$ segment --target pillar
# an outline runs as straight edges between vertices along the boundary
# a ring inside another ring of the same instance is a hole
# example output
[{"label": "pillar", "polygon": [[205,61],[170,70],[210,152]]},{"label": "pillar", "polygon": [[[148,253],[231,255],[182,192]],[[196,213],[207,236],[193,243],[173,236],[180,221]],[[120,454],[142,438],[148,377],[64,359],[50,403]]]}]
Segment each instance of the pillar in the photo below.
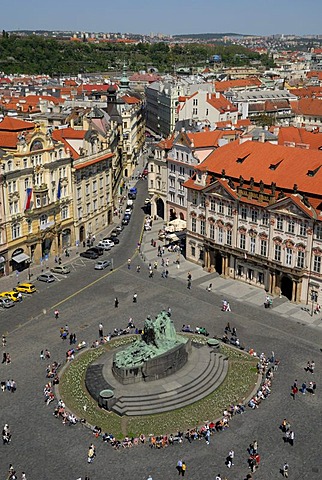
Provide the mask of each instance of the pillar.
[{"label": "pillar", "polygon": [[209,269],[210,267],[210,259],[209,248],[207,247],[205,247],[205,269]]},{"label": "pillar", "polygon": [[302,280],[300,280],[297,284],[296,301],[295,299],[296,303],[300,303],[301,301],[302,284]]},{"label": "pillar", "polygon": [[296,298],[297,286],[297,282],[293,280],[292,287],[292,300],[290,301],[295,302],[296,302]]}]

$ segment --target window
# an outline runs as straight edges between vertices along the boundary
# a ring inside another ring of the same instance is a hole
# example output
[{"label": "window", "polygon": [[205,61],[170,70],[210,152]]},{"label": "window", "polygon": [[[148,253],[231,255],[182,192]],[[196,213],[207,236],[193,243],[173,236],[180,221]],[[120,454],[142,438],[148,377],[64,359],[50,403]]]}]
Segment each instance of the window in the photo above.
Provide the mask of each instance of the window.
[{"label": "window", "polygon": [[228,216],[232,216],[233,214],[233,209],[231,204],[230,203],[227,207],[227,214]]},{"label": "window", "polygon": [[8,171],[12,171],[13,167],[13,163],[10,159],[7,163],[7,169]]},{"label": "window", "polygon": [[182,206],[184,206],[184,198],[181,194],[180,196],[178,196],[179,205]]},{"label": "window", "polygon": [[258,272],[257,279],[258,283],[263,284],[264,282],[264,274],[262,272]]},{"label": "window", "polygon": [[256,239],[255,237],[251,237],[250,240],[250,252],[251,254],[255,254],[256,244]]},{"label": "window", "polygon": [[184,167],[180,166],[179,169],[179,174],[181,175],[185,175],[185,171]]},{"label": "window", "polygon": [[40,226],[46,226],[48,222],[48,216],[46,215],[41,215],[39,220],[40,222]]},{"label": "window", "polygon": [[196,115],[197,117],[198,113],[198,109],[197,108],[193,108],[193,112],[192,110],[193,115]]},{"label": "window", "polygon": [[170,171],[171,173],[175,173],[176,169],[176,168],[175,164],[170,164]]},{"label": "window", "polygon": [[197,192],[193,192],[192,197],[192,204],[196,206],[197,204],[197,194],[198,196]]},{"label": "window", "polygon": [[27,228],[28,234],[32,233],[32,222],[29,218],[27,221]]},{"label": "window", "polygon": [[301,222],[299,225],[299,235],[304,236],[306,236],[306,231],[307,227],[305,223]]},{"label": "window", "polygon": [[173,202],[174,204],[175,198],[175,193],[174,192],[170,192],[170,202]]},{"label": "window", "polygon": [[93,202],[93,211],[96,212],[97,208],[97,199],[94,199]]},{"label": "window", "polygon": [[204,208],[205,208],[205,198],[202,194],[201,197],[201,199],[200,206]]},{"label": "window", "polygon": [[198,106],[198,99],[193,99],[193,106]]},{"label": "window", "polygon": [[262,224],[266,226],[270,225],[269,224],[269,214],[267,212],[263,212],[262,217]]},{"label": "window", "polygon": [[275,261],[276,261],[280,262],[281,260],[281,246],[280,244],[276,244],[274,250],[274,257]]},{"label": "window", "polygon": [[201,235],[205,235],[206,227],[205,229],[206,223],[204,220],[201,220],[200,223],[200,233]]},{"label": "window", "polygon": [[196,219],[194,218],[192,218],[191,223],[191,228],[192,232],[196,232]]},{"label": "window", "polygon": [[222,244],[223,242],[223,229],[224,228],[220,227],[218,229],[218,243]]},{"label": "window", "polygon": [[68,218],[69,211],[68,210],[68,206],[63,206],[61,212],[61,217],[63,220]]},{"label": "window", "polygon": [[196,253],[195,246],[191,246],[191,256],[195,257]]},{"label": "window", "polygon": [[78,219],[81,219],[83,215],[82,207],[78,207],[77,211]]},{"label": "window", "polygon": [[260,245],[260,251],[261,256],[267,256],[267,240],[261,240]]},{"label": "window", "polygon": [[297,267],[300,268],[304,268],[305,252],[303,251],[298,251],[297,256]]},{"label": "window", "polygon": [[38,173],[34,175],[34,182],[36,186],[38,186],[42,185],[43,181],[43,177],[42,173]]},{"label": "window", "polygon": [[214,240],[215,236],[215,228],[214,224],[210,224],[210,238]]},{"label": "window", "polygon": [[222,201],[220,200],[218,203],[218,213],[223,214],[224,214],[224,205]]},{"label": "window", "polygon": [[241,217],[242,220],[246,220],[247,218],[247,208],[244,206],[242,206],[240,211]]},{"label": "window", "polygon": [[154,184],[153,180],[150,180],[150,188],[154,188]]},{"label": "window", "polygon": [[89,214],[91,210],[90,209],[90,203],[87,203],[86,206],[86,213]]},{"label": "window", "polygon": [[153,173],[154,167],[152,163],[150,165],[150,172]]},{"label": "window", "polygon": [[286,265],[291,266],[292,264],[292,260],[293,250],[290,248],[286,248]]},{"label": "window", "polygon": [[232,245],[232,232],[231,230],[227,230],[226,233],[226,244],[228,245]]},{"label": "window", "polygon": [[169,180],[170,180],[170,187],[174,188],[175,186],[175,179],[171,177]]},{"label": "window", "polygon": [[319,225],[316,225],[315,233],[316,237],[316,239],[321,240],[322,240],[322,224],[317,224]]},{"label": "window", "polygon": [[13,240],[20,237],[20,224],[17,223],[17,224],[12,225],[11,229],[12,237]]},{"label": "window", "polygon": [[95,181],[97,180],[93,181],[93,192],[96,192],[97,190],[97,181]]},{"label": "window", "polygon": [[99,182],[99,188],[102,189],[103,187],[103,177],[100,177]]},{"label": "window", "polygon": [[250,269],[248,269],[247,272],[247,276],[249,280],[253,280],[254,274],[254,270]]},{"label": "window", "polygon": [[214,212],[216,211],[215,207],[216,203],[214,198],[211,198],[210,201],[210,210]]},{"label": "window", "polygon": [[245,249],[246,247],[246,235],[244,234],[240,234],[240,247],[241,249]]},{"label": "window", "polygon": [[29,188],[29,178],[25,178],[24,183],[24,187],[25,189]]},{"label": "window", "polygon": [[276,229],[282,231],[283,229],[283,221],[282,217],[278,216],[276,219]]},{"label": "window", "polygon": [[81,187],[78,187],[77,190],[77,200],[81,200],[82,196],[81,191]]},{"label": "window", "polygon": [[23,159],[23,168],[27,168],[28,164],[28,159],[24,158],[26,159]]},{"label": "window", "polygon": [[288,233],[294,233],[295,229],[295,221],[293,219],[289,219],[288,224]]},{"label": "window", "polygon": [[321,271],[321,256],[317,255],[314,255],[313,267],[313,271],[317,273],[320,273]]},{"label": "window", "polygon": [[257,223],[258,219],[258,211],[254,209],[252,209],[251,212],[251,220],[253,223]]},{"label": "window", "polygon": [[85,189],[85,193],[87,196],[90,192],[90,185],[88,184],[86,184]]},{"label": "window", "polygon": [[40,208],[41,206],[41,197],[40,195],[36,195],[36,208]]}]

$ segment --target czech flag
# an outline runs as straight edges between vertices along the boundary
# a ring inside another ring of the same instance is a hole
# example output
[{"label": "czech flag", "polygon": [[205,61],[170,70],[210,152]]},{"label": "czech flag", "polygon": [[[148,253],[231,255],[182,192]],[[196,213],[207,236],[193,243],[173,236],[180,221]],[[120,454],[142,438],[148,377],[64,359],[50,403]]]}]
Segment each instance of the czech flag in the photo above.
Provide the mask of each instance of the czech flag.
[{"label": "czech flag", "polygon": [[59,178],[57,193],[57,199],[59,200],[61,197],[61,181]]},{"label": "czech flag", "polygon": [[27,188],[26,191],[26,195],[25,206],[24,210],[29,210],[31,207],[32,192],[32,188]]}]

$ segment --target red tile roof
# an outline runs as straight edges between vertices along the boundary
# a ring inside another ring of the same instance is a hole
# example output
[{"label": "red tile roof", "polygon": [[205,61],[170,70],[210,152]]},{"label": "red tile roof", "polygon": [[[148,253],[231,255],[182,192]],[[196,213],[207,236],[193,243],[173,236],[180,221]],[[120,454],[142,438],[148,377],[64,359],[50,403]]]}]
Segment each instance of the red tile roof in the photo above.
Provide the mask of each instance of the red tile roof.
[{"label": "red tile roof", "polygon": [[278,145],[285,145],[285,142],[291,143],[295,146],[302,146],[303,144],[307,145],[312,149],[320,149],[322,146],[322,133],[317,131],[313,132],[308,131],[303,128],[297,128],[292,126],[290,127],[280,127],[278,135]]},{"label": "red tile roof", "polygon": [[115,155],[113,153],[109,153],[107,154],[101,156],[101,157],[94,159],[88,161],[84,163],[82,163],[75,165],[75,169],[78,170],[105,160],[109,158],[111,158]]},{"label": "red tile roof", "polygon": [[125,95],[121,97],[124,102],[130,105],[133,104],[139,104],[140,102],[141,101],[137,98],[133,96],[127,95]]},{"label": "red tile roof", "polygon": [[238,79],[234,80],[222,81],[223,82],[215,81],[214,83],[216,92],[220,92],[223,93],[231,89],[238,88],[255,87],[259,87],[261,86],[261,82],[258,78],[254,77],[249,77],[251,78]]},{"label": "red tile roof", "polygon": [[235,106],[221,94],[217,97],[216,93],[212,95],[207,97],[207,103],[209,103],[213,108],[217,109],[220,113],[224,113],[228,111],[235,112],[239,109]]},{"label": "red tile roof", "polygon": [[3,120],[0,123],[0,131],[13,132],[19,132],[27,130],[31,130],[35,128],[35,124],[31,122],[27,122],[22,120],[7,116],[5,116]]},{"label": "red tile roof", "polygon": [[[296,183],[300,192],[307,192],[321,197],[322,173],[322,151],[304,150],[296,148],[291,148],[272,144],[268,142],[264,143],[248,141],[241,144],[237,141],[235,141],[215,150],[199,165],[194,168],[202,171],[206,171],[219,174],[225,169],[226,176],[238,179],[240,174],[246,181],[253,177],[255,182],[263,181],[265,185],[270,185],[273,181],[281,189],[292,190]],[[313,176],[308,175],[308,171],[315,172]]]},{"label": "red tile roof", "polygon": [[322,101],[318,99],[312,98],[301,98],[296,102],[292,103],[292,109],[296,114],[305,115],[318,116],[322,116]]}]

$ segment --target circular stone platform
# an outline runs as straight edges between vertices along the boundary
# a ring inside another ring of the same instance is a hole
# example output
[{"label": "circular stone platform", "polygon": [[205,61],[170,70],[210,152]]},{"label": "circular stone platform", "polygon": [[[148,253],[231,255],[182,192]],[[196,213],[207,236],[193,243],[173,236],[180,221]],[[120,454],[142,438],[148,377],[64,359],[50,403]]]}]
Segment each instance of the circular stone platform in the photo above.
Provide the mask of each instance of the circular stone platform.
[{"label": "circular stone platform", "polygon": [[112,372],[113,359],[115,351],[107,352],[89,366],[86,372],[85,381],[87,389],[93,398],[100,404],[100,392],[107,389],[114,391],[114,397],[109,403],[109,409],[120,415],[134,416],[161,413],[187,406],[205,397],[217,389],[226,377],[228,370],[228,359],[223,355],[216,352],[208,346],[192,343],[191,353],[187,362],[180,370],[168,377],[158,380],[128,385],[124,385],[117,381]]}]

